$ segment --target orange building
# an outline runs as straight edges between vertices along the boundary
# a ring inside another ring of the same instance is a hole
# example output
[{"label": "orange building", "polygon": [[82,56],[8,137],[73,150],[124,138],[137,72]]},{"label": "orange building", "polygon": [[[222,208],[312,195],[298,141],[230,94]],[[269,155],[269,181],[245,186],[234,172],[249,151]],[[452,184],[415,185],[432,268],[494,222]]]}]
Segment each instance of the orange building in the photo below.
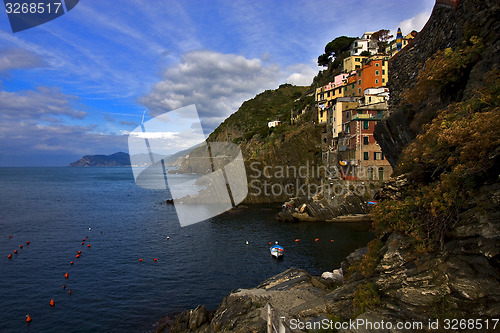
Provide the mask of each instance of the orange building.
[{"label": "orange building", "polygon": [[357,90],[357,96],[362,96],[365,89],[370,88],[376,88],[388,85],[387,84],[388,78],[388,56],[377,56],[375,57],[369,58],[363,66],[361,70],[358,70],[356,76]]}]

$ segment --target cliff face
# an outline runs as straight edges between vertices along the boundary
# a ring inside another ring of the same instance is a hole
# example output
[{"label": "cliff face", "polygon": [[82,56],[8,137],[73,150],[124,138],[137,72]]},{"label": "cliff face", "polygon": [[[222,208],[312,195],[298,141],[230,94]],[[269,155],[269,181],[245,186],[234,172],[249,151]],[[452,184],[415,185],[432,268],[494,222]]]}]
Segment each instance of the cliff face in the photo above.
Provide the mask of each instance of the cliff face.
[{"label": "cliff face", "polygon": [[[390,60],[389,65],[390,110],[391,116],[376,126],[374,135],[392,166],[395,167],[403,148],[422,132],[422,125],[429,122],[435,115],[436,111],[451,103],[470,98],[475,89],[482,86],[485,74],[498,65],[499,39],[500,24],[498,20],[500,13],[498,1],[490,0],[437,0],[430,19],[414,41]],[[466,65],[462,70],[462,77],[443,89],[432,92],[418,103],[412,105],[404,97],[405,90],[411,93],[417,81],[419,73],[424,69],[426,60],[434,56],[437,51],[446,49],[459,47],[464,41],[468,41],[473,36],[480,37],[486,47],[482,51],[479,59]]]}]

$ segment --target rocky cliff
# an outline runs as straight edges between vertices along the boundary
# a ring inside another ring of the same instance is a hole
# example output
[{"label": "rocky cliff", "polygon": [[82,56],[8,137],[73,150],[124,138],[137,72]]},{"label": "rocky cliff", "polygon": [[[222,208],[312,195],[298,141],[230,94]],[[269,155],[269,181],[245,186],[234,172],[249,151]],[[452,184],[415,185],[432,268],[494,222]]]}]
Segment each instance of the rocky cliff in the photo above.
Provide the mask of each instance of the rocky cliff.
[{"label": "rocky cliff", "polygon": [[[498,65],[498,59],[500,30],[498,18],[500,14],[498,1],[490,0],[437,0],[432,15],[422,30],[411,44],[406,47],[389,61],[390,112],[391,117],[381,122],[375,129],[374,135],[392,166],[395,167],[399,156],[405,146],[421,133],[424,125],[434,118],[436,111],[451,103],[470,98],[475,89],[483,85],[483,80],[486,74]],[[438,50],[454,49],[469,41],[472,36],[480,38],[485,46],[478,59],[469,59],[468,63],[463,63],[456,78],[448,81],[446,85],[432,91],[428,91],[427,96],[416,103],[404,97],[406,93],[413,94],[419,75],[425,67],[426,61],[434,56]]]}]

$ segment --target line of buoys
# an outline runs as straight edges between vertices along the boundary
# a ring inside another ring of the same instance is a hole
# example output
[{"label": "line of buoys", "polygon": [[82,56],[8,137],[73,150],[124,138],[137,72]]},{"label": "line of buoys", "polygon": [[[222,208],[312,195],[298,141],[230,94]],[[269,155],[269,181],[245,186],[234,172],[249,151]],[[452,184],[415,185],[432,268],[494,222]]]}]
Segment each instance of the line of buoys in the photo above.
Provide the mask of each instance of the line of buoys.
[{"label": "line of buoys", "polygon": [[14,254],[17,254],[19,252],[16,250],[14,250]]},{"label": "line of buoys", "polygon": [[32,322],[32,318],[28,313],[26,316],[26,321],[27,323],[31,323]]},{"label": "line of buoys", "polygon": [[71,260],[70,265],[73,265],[75,263],[72,261]]},{"label": "line of buoys", "polygon": [[30,243],[30,241],[26,241],[26,245],[29,245]]},{"label": "line of buoys", "polygon": [[7,236],[9,237],[10,240],[12,237],[12,235]]},{"label": "line of buoys", "polygon": [[13,258],[12,257],[12,254],[10,254],[6,257],[9,259]]},{"label": "line of buoys", "polygon": [[84,243],[84,242],[82,242],[81,244],[83,247]]},{"label": "line of buoys", "polygon": [[22,249],[23,247],[22,243],[21,245],[18,246]]},{"label": "line of buoys", "polygon": [[316,238],[315,241],[317,242],[319,239],[320,238]]},{"label": "line of buoys", "polygon": [[51,299],[49,303],[49,304],[52,308],[55,304],[55,303],[54,299]]},{"label": "line of buoys", "polygon": [[155,258],[152,260],[156,262],[156,261],[159,259]]},{"label": "line of buoys", "polygon": [[295,242],[299,242],[301,240],[297,238],[296,240],[295,238]]},{"label": "line of buoys", "polygon": [[80,254],[76,254],[75,258],[76,256],[76,258],[80,258]]},{"label": "line of buoys", "polygon": [[141,258],[137,261],[142,262],[144,260]]},{"label": "line of buoys", "polygon": [[88,244],[87,247],[90,248],[91,246],[91,244]]},{"label": "line of buoys", "polygon": [[66,272],[64,276],[67,280],[69,278],[69,274],[67,273]]},{"label": "line of buoys", "polygon": [[71,295],[72,294],[72,290],[70,289],[68,289],[68,294]]},{"label": "line of buoys", "polygon": [[66,289],[66,285],[62,285],[62,288],[65,289]]}]

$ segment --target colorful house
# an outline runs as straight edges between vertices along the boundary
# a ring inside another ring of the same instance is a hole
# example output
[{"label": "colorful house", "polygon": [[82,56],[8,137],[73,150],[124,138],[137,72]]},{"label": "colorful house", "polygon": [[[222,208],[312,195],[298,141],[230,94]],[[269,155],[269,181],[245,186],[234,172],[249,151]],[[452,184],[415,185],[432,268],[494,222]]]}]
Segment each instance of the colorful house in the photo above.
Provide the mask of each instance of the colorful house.
[{"label": "colorful house", "polygon": [[361,70],[358,70],[356,79],[357,81],[358,95],[361,96],[365,89],[370,88],[376,88],[386,86],[388,81],[388,57],[384,55],[378,55],[369,58],[365,62]]},{"label": "colorful house", "polygon": [[351,56],[356,56],[360,55],[363,51],[367,51],[372,55],[377,53],[378,51],[378,42],[371,39],[372,35],[376,32],[365,32],[361,38],[356,40],[351,44],[350,53]]},{"label": "colorful house", "polygon": [[355,55],[357,56],[350,56],[346,57],[343,61],[343,72],[347,73],[351,73],[352,71],[359,70],[362,68],[364,58],[365,59],[369,57],[365,56]]},{"label": "colorful house", "polygon": [[393,171],[389,163],[385,158],[380,147],[373,136],[374,126],[384,117],[384,113],[387,113],[387,102],[381,102],[350,109],[343,110],[342,115],[343,127],[338,139],[338,158],[341,162],[341,168],[344,178],[356,180],[383,180],[388,178]]}]

